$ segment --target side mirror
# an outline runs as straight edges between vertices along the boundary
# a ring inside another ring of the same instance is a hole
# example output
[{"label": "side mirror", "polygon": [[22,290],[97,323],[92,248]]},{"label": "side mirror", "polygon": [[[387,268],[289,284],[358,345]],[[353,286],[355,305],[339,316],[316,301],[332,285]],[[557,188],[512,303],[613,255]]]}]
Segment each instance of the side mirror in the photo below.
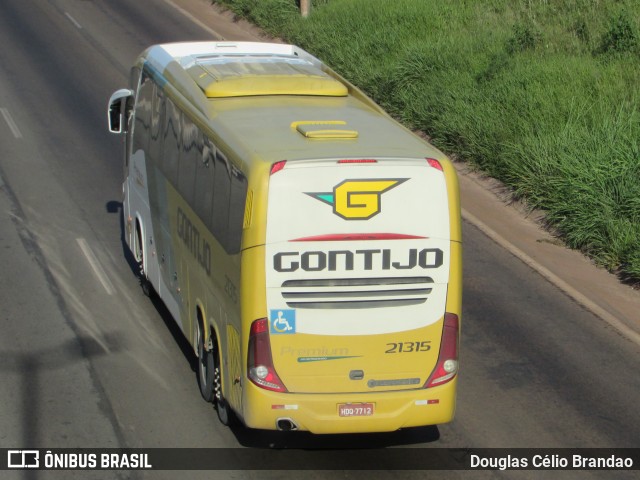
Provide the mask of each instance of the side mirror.
[{"label": "side mirror", "polygon": [[128,99],[133,98],[134,92],[129,89],[120,89],[113,93],[109,99],[108,110],[108,123],[110,132],[115,133],[122,133],[123,129],[126,124],[125,114],[128,114],[125,106],[129,104]]}]

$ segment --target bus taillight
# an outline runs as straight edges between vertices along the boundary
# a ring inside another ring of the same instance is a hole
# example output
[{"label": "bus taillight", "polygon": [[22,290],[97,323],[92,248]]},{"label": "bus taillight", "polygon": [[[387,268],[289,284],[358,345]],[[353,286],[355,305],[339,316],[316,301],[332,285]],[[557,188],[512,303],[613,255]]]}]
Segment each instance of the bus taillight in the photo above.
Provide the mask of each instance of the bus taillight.
[{"label": "bus taillight", "polygon": [[444,319],[444,324],[440,351],[436,367],[432,374],[425,384],[425,388],[441,385],[451,380],[457,374],[458,368],[459,321],[458,316],[452,313],[446,312]]},{"label": "bus taillight", "polygon": [[441,171],[443,171],[443,168],[441,164],[438,160],[431,158],[427,158],[426,160],[431,167]]},{"label": "bus taillight", "polygon": [[269,322],[265,317],[254,321],[251,326],[249,339],[248,360],[248,376],[251,381],[258,386],[265,389],[278,392],[287,392],[287,390],[277,374],[273,365],[269,336]]},{"label": "bus taillight", "polygon": [[283,160],[273,163],[270,172],[271,176],[284,168],[287,161]]}]

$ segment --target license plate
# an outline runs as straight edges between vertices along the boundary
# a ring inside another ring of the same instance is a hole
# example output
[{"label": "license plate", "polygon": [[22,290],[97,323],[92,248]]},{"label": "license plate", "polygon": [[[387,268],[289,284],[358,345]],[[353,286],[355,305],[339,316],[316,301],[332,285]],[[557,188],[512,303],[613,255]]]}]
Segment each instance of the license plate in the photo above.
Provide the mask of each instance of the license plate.
[{"label": "license plate", "polygon": [[362,416],[368,416],[373,415],[374,411],[374,403],[353,403],[351,404],[338,404],[338,410],[339,416],[343,417]]}]

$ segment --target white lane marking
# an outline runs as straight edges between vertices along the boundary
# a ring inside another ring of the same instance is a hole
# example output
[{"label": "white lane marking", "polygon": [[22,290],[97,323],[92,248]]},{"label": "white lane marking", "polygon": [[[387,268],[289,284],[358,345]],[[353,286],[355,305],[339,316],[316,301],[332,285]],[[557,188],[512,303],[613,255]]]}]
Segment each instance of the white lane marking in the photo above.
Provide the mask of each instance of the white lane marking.
[{"label": "white lane marking", "polygon": [[640,345],[640,334],[594,302],[542,265],[504,238],[475,216],[462,208],[462,217],[478,228],[486,235],[503,248],[510,252],[524,263],[535,270],[542,276],[553,284],[578,303],[606,322],[624,336],[638,345]]},{"label": "white lane marking", "polygon": [[76,28],[81,29],[82,29],[82,27],[68,12],[64,12],[65,16],[71,21]]},{"label": "white lane marking", "polygon": [[22,134],[7,108],[0,108],[0,112],[4,118],[10,129],[15,138],[19,139],[22,138]]},{"label": "white lane marking", "polygon": [[224,37],[208,26],[181,7],[177,5],[170,0],[163,0],[166,4],[172,7],[181,13],[194,23],[202,28],[208,32],[218,41],[224,41],[225,39]]},{"label": "white lane marking", "polygon": [[104,271],[88,244],[84,238],[77,238],[76,240],[95,274],[107,292],[108,295],[113,295],[115,292],[113,285]]}]

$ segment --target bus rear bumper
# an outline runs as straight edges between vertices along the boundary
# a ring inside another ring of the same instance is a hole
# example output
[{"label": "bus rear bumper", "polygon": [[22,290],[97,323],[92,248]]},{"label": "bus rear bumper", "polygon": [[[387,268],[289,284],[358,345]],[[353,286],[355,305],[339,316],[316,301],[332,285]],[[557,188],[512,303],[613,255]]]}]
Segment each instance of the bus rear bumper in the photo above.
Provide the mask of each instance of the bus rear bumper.
[{"label": "bus rear bumper", "polygon": [[[289,420],[293,429],[320,434],[380,432],[394,431],[403,428],[441,424],[449,422],[453,419],[455,411],[455,397],[457,377],[450,382],[442,386],[426,389],[371,393],[307,394],[277,393],[261,389],[249,382],[245,389],[245,406],[252,406],[243,410],[243,419],[247,427],[267,430],[290,429],[287,424]],[[354,416],[343,416],[339,415],[340,405],[351,404],[346,410]],[[368,411],[370,405],[374,408],[370,415],[354,415]]]}]

